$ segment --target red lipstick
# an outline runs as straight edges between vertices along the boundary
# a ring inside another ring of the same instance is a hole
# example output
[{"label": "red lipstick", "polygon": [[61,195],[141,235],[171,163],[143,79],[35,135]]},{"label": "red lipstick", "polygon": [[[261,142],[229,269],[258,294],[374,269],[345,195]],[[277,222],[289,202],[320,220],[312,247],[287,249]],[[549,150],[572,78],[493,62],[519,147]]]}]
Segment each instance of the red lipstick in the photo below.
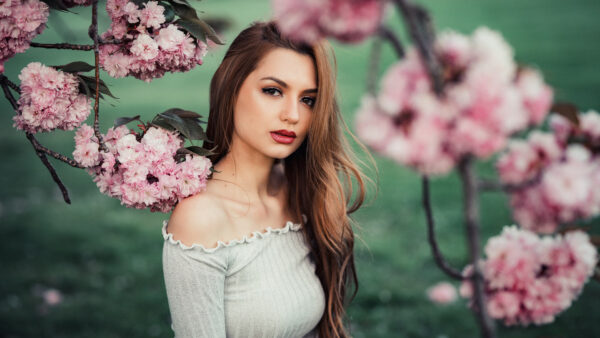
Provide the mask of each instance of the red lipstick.
[{"label": "red lipstick", "polygon": [[289,144],[293,142],[296,136],[296,135],[293,131],[283,130],[279,130],[275,131],[272,131],[271,134],[272,137],[276,142],[285,144]]}]

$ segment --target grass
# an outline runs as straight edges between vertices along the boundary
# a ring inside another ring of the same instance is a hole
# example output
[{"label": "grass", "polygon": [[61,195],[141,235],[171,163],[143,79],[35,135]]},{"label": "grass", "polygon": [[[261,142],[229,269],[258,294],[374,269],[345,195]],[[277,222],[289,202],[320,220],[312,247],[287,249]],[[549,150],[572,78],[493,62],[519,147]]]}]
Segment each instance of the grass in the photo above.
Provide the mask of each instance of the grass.
[{"label": "grass", "polygon": [[[13,113],[5,100],[0,100],[0,152],[4,160],[0,164],[0,236],[6,240],[0,248],[0,337],[170,337],[169,314],[161,267],[162,240],[160,226],[167,215],[123,208],[117,201],[100,194],[87,173],[54,161],[57,171],[71,192],[72,205],[65,204],[46,170],[37,158],[22,133],[11,126]],[[353,335],[359,337],[477,337],[478,327],[463,300],[447,306],[435,306],[425,299],[425,290],[429,285],[448,278],[434,265],[426,238],[424,216],[420,203],[420,181],[416,174],[376,155],[380,173],[378,198],[354,215],[362,229],[357,233],[364,242],[357,241],[356,262],[360,283],[359,293],[348,309]],[[451,28],[468,34],[481,24],[500,30],[514,49],[518,61],[538,66],[556,91],[556,99],[573,101],[585,110],[600,107],[600,67],[599,24],[596,18],[600,5],[597,1],[515,0],[477,2],[466,0],[442,1],[422,1],[430,9],[438,29]],[[146,121],[167,108],[176,106],[207,114],[209,81],[225,50],[221,47],[206,56],[204,65],[186,74],[170,74],[149,84],[133,79],[113,79],[103,76],[119,100],[110,100],[101,104],[101,126],[104,131],[116,117],[141,114]],[[432,181],[433,202],[441,251],[455,267],[462,268],[467,262],[460,198],[460,186],[456,173]],[[599,283],[589,282],[574,305],[548,326],[523,328],[499,328],[499,337],[598,337],[600,330],[596,324],[600,317],[593,309],[600,294]],[[350,125],[364,89],[370,41],[354,46],[334,44],[338,63],[339,96],[346,120]],[[194,5],[208,14],[232,19],[234,26],[224,37],[229,42],[248,22],[269,18],[269,1],[207,0]],[[75,9],[78,14],[52,14],[47,31],[35,41],[86,43],[85,33],[90,10]],[[33,60],[52,65],[78,60],[92,61],[91,53],[31,49],[7,62],[5,74],[15,81],[21,68]],[[498,234],[503,225],[513,223],[505,196],[490,192],[480,198],[484,238]],[[51,149],[70,155],[73,149],[73,132],[55,132],[38,138]],[[38,292],[45,287],[60,289],[65,300],[56,307],[44,308]],[[393,51],[385,46],[380,74],[395,61]],[[488,176],[494,175],[490,162],[480,163],[480,172]],[[402,30],[395,13],[387,20],[394,29]],[[101,30],[107,26],[106,18],[100,18]]]}]

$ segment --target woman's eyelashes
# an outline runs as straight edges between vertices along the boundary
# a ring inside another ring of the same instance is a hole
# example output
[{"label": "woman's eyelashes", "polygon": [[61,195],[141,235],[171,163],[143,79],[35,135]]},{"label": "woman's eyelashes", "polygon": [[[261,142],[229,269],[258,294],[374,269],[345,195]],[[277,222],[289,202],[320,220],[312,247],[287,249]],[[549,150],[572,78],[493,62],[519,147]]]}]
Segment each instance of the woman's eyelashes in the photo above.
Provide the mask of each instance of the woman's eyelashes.
[{"label": "woman's eyelashes", "polygon": [[[281,90],[275,87],[264,87],[266,88],[262,88],[262,92],[268,95],[273,96],[282,96],[283,94]],[[315,97],[306,96],[301,98],[301,101],[308,106],[312,108],[314,106],[315,102]]]}]

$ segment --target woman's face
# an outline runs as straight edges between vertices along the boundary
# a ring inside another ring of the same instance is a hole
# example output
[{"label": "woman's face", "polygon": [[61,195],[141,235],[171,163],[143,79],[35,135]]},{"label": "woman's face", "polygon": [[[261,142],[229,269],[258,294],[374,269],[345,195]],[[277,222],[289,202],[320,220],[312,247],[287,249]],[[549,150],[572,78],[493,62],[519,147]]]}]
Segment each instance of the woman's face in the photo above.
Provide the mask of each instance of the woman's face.
[{"label": "woman's face", "polygon": [[286,158],[298,148],[306,137],[311,121],[313,107],[315,103],[317,90],[315,67],[311,57],[285,48],[275,48],[266,54],[257,65],[256,69],[247,76],[240,89],[234,108],[234,129],[232,137],[232,148],[252,156],[256,155],[279,159]]}]

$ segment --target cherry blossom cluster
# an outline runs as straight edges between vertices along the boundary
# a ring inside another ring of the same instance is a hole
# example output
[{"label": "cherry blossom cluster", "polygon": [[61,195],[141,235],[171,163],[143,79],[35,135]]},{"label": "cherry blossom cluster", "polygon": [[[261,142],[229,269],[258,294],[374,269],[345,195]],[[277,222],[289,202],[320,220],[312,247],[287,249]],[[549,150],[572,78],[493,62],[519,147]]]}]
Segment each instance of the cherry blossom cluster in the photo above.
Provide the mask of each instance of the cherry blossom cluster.
[{"label": "cherry blossom cluster", "polygon": [[212,165],[209,159],[203,156],[186,155],[184,162],[178,162],[173,158],[178,149],[182,147],[184,142],[177,132],[155,127],[148,128],[141,136],[124,126],[109,129],[103,139],[109,151],[105,152],[99,151],[99,145],[92,128],[84,123],[77,131],[75,137],[76,146],[73,155],[76,161],[87,167],[87,172],[94,176],[94,181],[102,193],[118,199],[127,207],[141,209],[148,208],[152,211],[169,212],[179,200],[202,191],[206,188],[206,181]]},{"label": "cherry blossom cluster", "polygon": [[20,88],[21,93],[17,103],[21,113],[13,117],[14,127],[32,133],[57,129],[72,130],[79,126],[90,114],[91,99],[79,92],[79,83],[75,75],[57,70],[37,62],[31,62],[23,69],[18,77],[21,81]]},{"label": "cherry blossom cluster", "polygon": [[133,2],[126,0],[107,0],[106,9],[112,21],[110,27],[101,37],[107,41],[117,40],[121,43],[113,44],[101,44],[100,49],[100,65],[111,76],[117,78],[132,76],[148,82],[155,78],[161,77],[167,72],[185,72],[202,63],[207,50],[206,44],[199,40],[195,40],[188,34],[179,29],[175,24],[167,23],[164,14],[165,8],[156,1],[147,1],[141,8]]},{"label": "cherry blossom cluster", "polygon": [[553,96],[552,89],[545,84],[539,71],[528,68],[518,70],[513,57],[513,51],[499,33],[481,26],[470,37],[449,30],[441,33],[434,42],[434,50],[443,68],[444,91],[441,96],[436,95],[424,64],[415,48],[411,47],[404,58],[389,69],[382,80],[380,92],[376,97],[368,96],[364,98],[355,121],[358,136],[376,151],[400,163],[411,167],[424,174],[434,175],[448,173],[461,157],[470,154],[485,159],[505,146],[510,135],[531,125],[540,123],[548,113]]},{"label": "cherry blossom cluster", "polygon": [[[556,315],[568,308],[578,296],[587,280],[592,275],[598,259],[596,249],[590,242],[589,236],[584,231],[574,231],[561,235],[540,237],[533,232],[513,226],[506,226],[500,235],[490,238],[485,247],[486,259],[481,261],[481,270],[484,276],[484,287],[487,298],[486,309],[492,318],[504,320],[505,325],[519,324],[525,326],[532,323],[539,325],[552,322]],[[473,294],[471,279],[465,279],[461,285],[460,292],[463,297],[471,298]],[[472,265],[468,265],[463,272],[465,277],[471,277],[473,272]],[[470,306],[475,306],[471,299]]]},{"label": "cherry blossom cluster", "polygon": [[[547,133],[535,131],[530,134],[527,140],[511,140],[506,151],[498,160],[496,166],[502,183],[520,186],[520,188],[512,191],[510,197],[514,218],[523,227],[541,233],[550,233],[555,231],[559,224],[594,217],[600,213],[600,191],[593,188],[600,183],[600,159],[593,152],[600,144],[600,114],[594,111],[579,115],[579,125],[576,126],[560,115],[553,115],[550,121],[553,133]],[[571,140],[578,140],[574,144]]]},{"label": "cherry blossom cluster", "polygon": [[382,18],[383,6],[383,1],[377,0],[311,0],[307,1],[301,0],[272,0],[272,6],[275,18],[281,31],[292,38],[310,43],[322,38],[331,36],[341,41],[352,43],[358,42],[373,34],[378,28]]},{"label": "cherry blossom cluster", "polygon": [[49,14],[49,7],[43,2],[36,0],[3,0],[0,4],[0,73],[4,72],[4,62],[15,55],[17,53],[21,53],[28,49],[32,39],[43,31]]}]

